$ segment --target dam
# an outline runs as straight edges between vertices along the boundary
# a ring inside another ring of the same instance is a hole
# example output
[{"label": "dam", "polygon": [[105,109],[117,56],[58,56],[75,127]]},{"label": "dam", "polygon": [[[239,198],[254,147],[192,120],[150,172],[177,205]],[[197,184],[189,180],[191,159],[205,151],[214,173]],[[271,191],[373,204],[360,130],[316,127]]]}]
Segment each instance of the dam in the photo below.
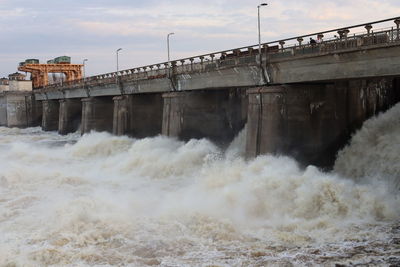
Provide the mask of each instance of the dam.
[{"label": "dam", "polygon": [[[25,60],[18,66],[35,73],[31,81],[24,80],[21,73],[13,74],[8,82],[0,78],[0,173],[0,266],[158,266],[163,267],[324,266],[400,266],[400,109],[399,96],[399,19],[393,19],[368,23],[261,44],[261,55],[257,46],[239,48],[88,77],[81,76],[83,64],[70,64],[68,57],[62,56],[43,64],[34,59]],[[70,9],[62,9],[63,19],[69,10],[76,12],[83,9],[68,2]],[[174,6],[192,6],[194,2],[186,1]],[[141,10],[130,1],[131,11]],[[96,0],[95,8],[104,4]],[[53,5],[60,11],[58,2]]]},{"label": "dam", "polygon": [[[260,50],[255,46],[244,47],[150,65],[47,85],[35,88],[32,93],[16,94],[9,92],[0,95],[0,122],[2,126],[17,127],[41,126],[44,131],[58,131],[61,135],[79,131],[83,134],[93,131],[102,131],[139,138],[163,135],[185,140],[206,138],[224,148],[246,126],[246,156],[250,158],[265,154],[289,155],[305,165],[311,164],[321,167],[332,167],[336,154],[348,141],[351,135],[368,118],[392,106],[400,100],[400,18],[391,18],[373,22],[264,43]],[[392,22],[392,27],[374,30],[375,25]],[[305,38],[318,36],[318,42],[306,42]],[[363,32],[351,32],[362,28]],[[28,68],[28,64],[20,69]]]}]

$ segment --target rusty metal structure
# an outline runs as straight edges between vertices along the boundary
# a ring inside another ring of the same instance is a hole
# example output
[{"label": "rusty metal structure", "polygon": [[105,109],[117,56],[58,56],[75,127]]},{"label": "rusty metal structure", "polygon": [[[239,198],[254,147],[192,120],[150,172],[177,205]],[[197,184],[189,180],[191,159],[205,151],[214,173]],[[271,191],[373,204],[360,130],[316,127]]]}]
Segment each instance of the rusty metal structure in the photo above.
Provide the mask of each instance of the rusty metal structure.
[{"label": "rusty metal structure", "polygon": [[19,71],[27,72],[31,73],[31,79],[33,84],[33,88],[39,88],[47,86],[49,84],[48,77],[48,73],[63,73],[66,77],[66,82],[69,82],[82,79],[82,70],[83,64],[41,64],[37,63],[33,64],[29,63],[20,64],[18,68]]}]

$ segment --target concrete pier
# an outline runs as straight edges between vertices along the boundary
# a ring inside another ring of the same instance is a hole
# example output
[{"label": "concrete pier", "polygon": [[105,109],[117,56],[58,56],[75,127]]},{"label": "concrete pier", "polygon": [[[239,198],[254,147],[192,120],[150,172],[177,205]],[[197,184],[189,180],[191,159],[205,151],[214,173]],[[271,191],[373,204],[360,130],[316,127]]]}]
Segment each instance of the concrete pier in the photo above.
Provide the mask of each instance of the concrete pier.
[{"label": "concrete pier", "polygon": [[248,90],[249,100],[246,151],[247,157],[253,157],[262,154],[270,153],[275,154],[290,155],[306,166],[311,164],[323,167],[332,166],[337,152],[340,148],[344,146],[353,132],[360,127],[365,120],[378,112],[386,109],[399,100],[392,99],[388,102],[387,94],[393,94],[395,89],[393,79],[375,79],[373,80],[357,80],[325,84],[309,84],[273,86]]},{"label": "concrete pier", "polygon": [[0,126],[15,127],[21,128],[25,127],[29,127],[27,103],[27,96],[30,100],[31,94],[26,92],[12,91],[8,91],[0,94]]},{"label": "concrete pier", "polygon": [[58,130],[59,120],[59,107],[60,105],[58,100],[44,100],[46,101],[42,101],[43,112],[42,117],[42,129],[45,131],[56,131]]},{"label": "concrete pier", "polygon": [[82,111],[81,134],[88,133],[93,130],[98,132],[105,131],[112,133],[113,129],[113,113],[114,107],[112,97],[93,97],[82,99]]},{"label": "concrete pier", "polygon": [[5,93],[0,93],[0,126],[7,126],[7,98]]},{"label": "concrete pier", "polygon": [[163,94],[164,105],[162,131],[163,135],[177,137],[182,140],[207,138],[219,144],[228,144],[238,132],[244,127],[247,117],[247,99],[243,89],[223,89],[221,90],[210,90],[187,92],[175,92]]},{"label": "concrete pier", "polygon": [[136,95],[131,95],[117,96],[113,98],[114,102],[114,106],[113,133],[117,135],[126,135],[137,138],[149,137],[161,134],[162,128],[163,99],[161,94],[138,94]]},{"label": "concrete pier", "polygon": [[36,101],[34,95],[30,94],[25,96],[27,115],[28,126],[30,127],[34,127],[41,126],[42,122],[42,114],[43,112],[42,101]]},{"label": "concrete pier", "polygon": [[59,123],[58,130],[59,134],[66,134],[70,133],[75,132],[79,129],[81,123],[82,113],[82,103],[81,99],[64,99],[60,101]]},{"label": "concrete pier", "polygon": [[7,126],[10,127],[28,127],[27,112],[25,94],[8,94],[7,97]]}]

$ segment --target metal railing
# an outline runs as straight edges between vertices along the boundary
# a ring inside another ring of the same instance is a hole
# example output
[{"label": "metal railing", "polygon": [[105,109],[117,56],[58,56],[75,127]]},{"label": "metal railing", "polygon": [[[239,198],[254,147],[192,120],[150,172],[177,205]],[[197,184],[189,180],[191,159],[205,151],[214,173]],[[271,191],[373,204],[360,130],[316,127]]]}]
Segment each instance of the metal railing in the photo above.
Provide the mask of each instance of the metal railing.
[{"label": "metal railing", "polygon": [[[318,53],[326,53],[337,51],[357,48],[374,45],[387,44],[396,42],[400,42],[400,17],[396,17],[383,20],[361,24],[289,38],[263,43],[261,51],[263,57],[270,61],[298,56],[308,55]],[[78,80],[68,81],[62,83],[52,84],[42,88],[46,91],[59,90],[65,87],[72,88],[86,86],[95,86],[101,84],[109,84],[119,82],[136,81],[162,78],[166,78],[168,73],[168,68],[171,68],[171,73],[176,74],[180,74],[207,71],[219,68],[253,64],[259,63],[258,45],[243,47],[210,53],[171,61],[171,65],[165,62],[154,64],[93,76]],[[373,25],[390,22],[393,21],[396,27],[383,28],[373,31]],[[316,37],[315,42],[304,42],[307,37]],[[357,32],[350,34],[350,30],[359,30],[363,28],[363,32]]]}]

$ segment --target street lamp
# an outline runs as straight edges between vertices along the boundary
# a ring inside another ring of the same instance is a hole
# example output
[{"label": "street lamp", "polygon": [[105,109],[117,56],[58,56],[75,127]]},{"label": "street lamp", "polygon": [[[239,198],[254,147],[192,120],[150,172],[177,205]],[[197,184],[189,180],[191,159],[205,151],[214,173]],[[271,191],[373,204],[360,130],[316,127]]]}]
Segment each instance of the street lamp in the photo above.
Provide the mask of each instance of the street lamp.
[{"label": "street lamp", "polygon": [[119,65],[119,57],[118,59],[119,51],[123,50],[121,49],[123,48],[120,48],[116,50],[116,60],[117,66],[116,64],[117,70],[117,74],[116,74],[118,77]]},{"label": "street lamp", "polygon": [[168,61],[168,77],[170,77],[170,47],[169,40],[170,36],[174,34],[172,31],[171,33],[167,34],[167,45]]},{"label": "street lamp", "polygon": [[85,72],[85,62],[89,61],[87,60],[89,59],[84,59],[83,62],[83,79],[85,80],[86,77]]},{"label": "street lamp", "polygon": [[262,6],[266,6],[269,4],[265,3],[263,3],[257,6],[258,10],[258,37],[259,51],[259,55],[260,65],[262,60],[261,51],[261,39],[260,22],[260,7]]}]

